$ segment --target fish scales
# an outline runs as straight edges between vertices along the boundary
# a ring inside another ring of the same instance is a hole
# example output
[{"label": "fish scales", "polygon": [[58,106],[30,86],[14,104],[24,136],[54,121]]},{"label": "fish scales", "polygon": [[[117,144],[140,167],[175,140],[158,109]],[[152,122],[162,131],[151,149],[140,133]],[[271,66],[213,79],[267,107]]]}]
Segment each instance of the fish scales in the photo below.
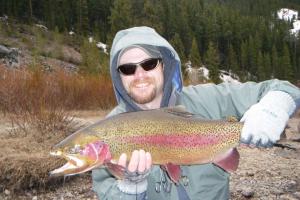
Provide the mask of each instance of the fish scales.
[{"label": "fish scales", "polygon": [[[186,155],[190,154],[191,156],[184,161],[179,159],[179,161],[184,163],[192,161],[197,162],[205,157],[212,157],[219,152],[221,152],[229,146],[234,146],[239,140],[239,136],[241,128],[240,123],[221,121],[215,121],[201,120],[193,118],[186,118],[168,113],[155,112],[151,115],[145,115],[137,113],[129,113],[125,115],[117,116],[113,117],[105,123],[100,126],[91,127],[93,133],[97,135],[105,143],[109,144],[114,159],[116,159],[124,152],[130,155],[133,150],[140,149],[151,152],[153,158],[159,158],[154,160],[155,163],[168,162],[173,161]],[[229,136],[231,132],[234,133],[231,140]]]},{"label": "fish scales", "polygon": [[[238,153],[232,149],[239,145],[240,134],[242,129],[242,123],[218,120],[203,120],[195,117],[191,114],[184,111],[172,108],[166,109],[160,109],[120,114],[100,121],[74,133],[56,145],[55,145],[51,154],[57,156],[65,157],[68,161],[65,165],[51,172],[52,175],[61,175],[82,173],[100,166],[104,164],[113,171],[109,163],[115,163],[119,158],[122,153],[126,153],[129,161],[132,151],[142,149],[151,153],[153,164],[166,165],[170,163],[177,165],[189,165],[213,162],[226,170],[235,170],[238,164]],[[172,171],[167,171],[174,182],[178,181],[176,177],[181,177],[176,175],[172,177]]]}]

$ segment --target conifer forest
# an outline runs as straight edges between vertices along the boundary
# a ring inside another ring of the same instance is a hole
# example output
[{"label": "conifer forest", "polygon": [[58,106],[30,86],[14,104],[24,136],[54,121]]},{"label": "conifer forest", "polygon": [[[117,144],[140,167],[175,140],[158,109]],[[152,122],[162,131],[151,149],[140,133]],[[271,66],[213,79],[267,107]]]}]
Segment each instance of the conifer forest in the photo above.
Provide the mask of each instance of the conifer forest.
[{"label": "conifer forest", "polygon": [[300,79],[300,36],[293,35],[289,31],[292,27],[292,22],[278,19],[277,11],[282,8],[288,8],[300,12],[300,2],[296,0],[168,0],[0,0],[0,16],[6,15],[17,20],[21,23],[31,24],[35,23],[42,24],[51,30],[57,29],[61,32],[73,31],[77,34],[94,37],[110,46],[115,33],[119,30],[135,26],[149,26],[154,28],[172,44],[179,54],[183,63],[190,60],[195,67],[205,65],[210,69],[221,69],[234,72],[243,80],[261,81],[272,78],[284,79],[294,82]]}]

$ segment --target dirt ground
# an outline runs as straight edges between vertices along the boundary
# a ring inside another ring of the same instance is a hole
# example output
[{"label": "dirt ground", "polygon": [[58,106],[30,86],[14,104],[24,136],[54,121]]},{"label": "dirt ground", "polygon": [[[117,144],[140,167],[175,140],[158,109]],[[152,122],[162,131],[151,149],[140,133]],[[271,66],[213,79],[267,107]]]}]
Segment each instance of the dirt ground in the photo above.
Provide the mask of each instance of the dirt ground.
[{"label": "dirt ground", "polygon": [[[279,142],[284,147],[275,147],[268,149],[263,149],[239,147],[239,151],[241,156],[239,169],[231,175],[230,187],[231,195],[231,199],[236,200],[250,199],[257,200],[267,200],[271,199],[290,200],[295,200],[300,199],[300,134],[299,130],[300,122],[300,111],[297,115],[290,120],[284,136]],[[90,173],[86,173],[75,177],[69,177],[64,180],[60,180],[56,182],[45,182],[45,187],[38,186],[39,189],[35,189],[34,185],[29,189],[19,191],[15,194],[12,189],[8,187],[6,181],[0,178],[0,199],[8,200],[11,199],[23,199],[36,200],[41,199],[50,200],[77,200],[82,199],[89,200],[98,199],[92,190]],[[7,137],[7,132],[11,127],[8,119],[0,117],[0,156],[5,157],[8,153],[14,156],[19,156],[33,159],[40,158],[49,159],[41,152],[36,152],[30,157],[24,155],[31,153],[30,141],[34,141],[34,138],[22,137],[24,138]],[[73,112],[76,122],[87,125],[100,119],[108,112],[104,111],[88,111],[82,112]],[[8,161],[0,157],[0,168],[5,165]],[[29,171],[39,167],[33,162],[30,166]],[[41,167],[46,170],[54,166],[46,165]],[[42,148],[48,148],[50,144],[46,145],[42,144]],[[22,145],[25,139],[27,145]],[[7,177],[8,182],[11,179]],[[39,143],[31,143],[35,145]],[[51,187],[47,186],[51,183]]]}]

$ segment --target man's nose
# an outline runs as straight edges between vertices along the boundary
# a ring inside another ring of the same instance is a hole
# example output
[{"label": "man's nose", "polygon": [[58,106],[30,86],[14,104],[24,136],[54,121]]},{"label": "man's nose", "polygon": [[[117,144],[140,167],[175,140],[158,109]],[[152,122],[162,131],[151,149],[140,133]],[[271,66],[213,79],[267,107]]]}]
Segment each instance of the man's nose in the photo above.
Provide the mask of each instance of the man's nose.
[{"label": "man's nose", "polygon": [[140,65],[138,65],[135,72],[135,76],[140,77],[140,76],[144,76],[146,72]]}]

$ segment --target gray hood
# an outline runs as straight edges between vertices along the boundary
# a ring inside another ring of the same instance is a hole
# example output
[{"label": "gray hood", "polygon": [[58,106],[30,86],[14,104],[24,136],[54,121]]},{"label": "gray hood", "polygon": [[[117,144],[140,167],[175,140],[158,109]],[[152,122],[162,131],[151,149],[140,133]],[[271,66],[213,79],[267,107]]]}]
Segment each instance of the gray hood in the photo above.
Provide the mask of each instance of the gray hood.
[{"label": "gray hood", "polygon": [[182,86],[181,64],[177,53],[171,45],[161,36],[153,29],[148,27],[142,26],[144,27],[135,27],[128,29],[119,31],[116,35],[114,39],[110,53],[110,71],[115,93],[117,100],[118,104],[123,103],[126,105],[126,111],[132,111],[141,110],[132,100],[124,88],[121,81],[120,75],[117,70],[117,64],[119,55],[122,50],[129,47],[133,45],[141,45],[147,49],[147,46],[155,46],[160,52],[164,66],[164,93],[163,98],[161,103],[161,107],[165,107],[168,106],[170,97],[174,90],[181,92]]}]

